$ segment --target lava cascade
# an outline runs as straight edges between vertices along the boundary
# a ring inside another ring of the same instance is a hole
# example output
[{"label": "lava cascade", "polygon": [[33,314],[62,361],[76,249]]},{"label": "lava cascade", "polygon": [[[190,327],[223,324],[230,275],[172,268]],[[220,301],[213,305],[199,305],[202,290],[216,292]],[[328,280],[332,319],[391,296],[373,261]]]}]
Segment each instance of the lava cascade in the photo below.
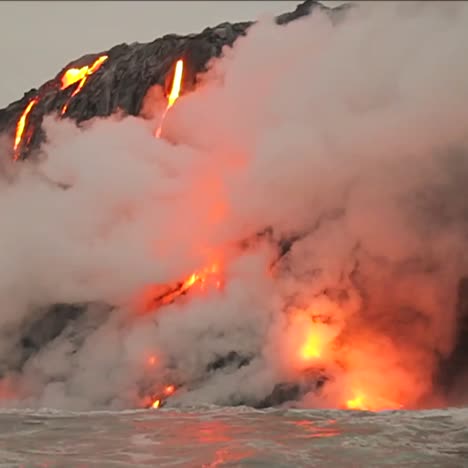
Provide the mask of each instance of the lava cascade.
[{"label": "lava cascade", "polygon": [[78,69],[76,68],[67,69],[61,79],[61,90],[63,90],[74,84],[78,82],[77,86],[66,103],[64,105],[61,110],[61,115],[64,115],[68,108],[71,99],[80,93],[89,77],[97,71],[108,58],[108,55],[102,55],[95,60],[90,66],[84,66]]},{"label": "lava cascade", "polygon": [[[80,68],[71,68],[66,70],[63,74],[60,80],[59,90],[62,91],[75,84],[78,83],[78,85],[62,108],[61,115],[64,115],[68,107],[70,100],[80,92],[85,85],[88,78],[97,71],[108,58],[108,55],[102,55],[95,60],[90,66],[86,65]],[[33,108],[39,101],[41,97],[37,96],[30,100],[27,106],[17,121],[16,130],[13,146],[13,158],[16,162],[20,156],[20,150],[24,143],[23,138],[29,123],[29,115]]]},{"label": "lava cascade", "polygon": [[163,123],[167,113],[174,104],[179,97],[181,89],[183,76],[184,63],[182,59],[180,59],[176,62],[175,66],[173,78],[169,95],[168,95],[166,107],[161,117],[160,123],[155,133],[155,138],[160,138],[162,130]]},{"label": "lava cascade", "polygon": [[31,111],[38,101],[38,97],[31,99],[27,106],[21,115],[17,123],[15,136],[13,149],[14,153],[14,159],[15,161],[19,159],[20,153],[21,145],[23,141],[24,132],[28,124],[28,117]]}]

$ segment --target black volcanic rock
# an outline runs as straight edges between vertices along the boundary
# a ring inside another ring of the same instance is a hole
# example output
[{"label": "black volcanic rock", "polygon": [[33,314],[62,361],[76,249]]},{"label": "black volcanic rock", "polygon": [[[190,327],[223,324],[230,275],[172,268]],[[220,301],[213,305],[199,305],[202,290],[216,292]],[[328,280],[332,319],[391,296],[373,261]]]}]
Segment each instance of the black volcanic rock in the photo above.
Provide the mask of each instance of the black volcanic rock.
[{"label": "black volcanic rock", "polygon": [[[64,90],[60,90],[61,78],[66,70],[92,64],[100,56],[107,54],[108,58],[102,65],[87,81],[82,90],[70,100],[68,108],[63,117],[72,119],[79,123],[97,116],[108,116],[118,110],[128,115],[139,115],[145,95],[150,87],[156,84],[166,86],[175,63],[179,58],[184,58],[184,79],[182,90],[190,90],[196,82],[197,74],[205,70],[208,63],[212,58],[221,56],[224,46],[232,46],[236,39],[245,35],[254,21],[235,23],[223,23],[215,27],[208,27],[200,33],[183,36],[170,34],[149,43],[120,44],[107,51],[86,55],[69,63],[52,79],[44,84],[38,89],[32,89],[19,100],[0,110],[0,133],[7,132],[13,140],[17,122],[30,100],[37,97],[38,101],[29,114],[28,124],[25,130],[28,134],[27,143],[22,145],[20,158],[25,158],[33,150],[39,147],[46,136],[41,128],[43,117],[48,114],[60,115],[60,111],[78,85],[78,82]],[[313,0],[306,0],[292,12],[283,14],[277,17],[276,22],[281,25],[285,24],[309,14],[316,8],[330,13],[333,17],[347,9],[346,6],[330,9]]]}]

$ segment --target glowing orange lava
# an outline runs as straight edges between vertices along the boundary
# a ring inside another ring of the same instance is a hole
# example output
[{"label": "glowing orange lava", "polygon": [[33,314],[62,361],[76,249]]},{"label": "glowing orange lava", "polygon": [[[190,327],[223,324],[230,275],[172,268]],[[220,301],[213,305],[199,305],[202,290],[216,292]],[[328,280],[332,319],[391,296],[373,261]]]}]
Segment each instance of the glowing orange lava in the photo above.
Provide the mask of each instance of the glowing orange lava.
[{"label": "glowing orange lava", "polygon": [[166,115],[168,111],[173,105],[178,98],[180,94],[181,86],[182,82],[184,62],[180,58],[176,63],[172,84],[170,92],[168,98],[167,106],[161,118],[160,124],[156,131],[155,136],[156,138],[160,138],[163,123]]},{"label": "glowing orange lava", "polygon": [[367,409],[365,404],[364,403],[364,399],[363,395],[359,394],[352,399],[351,399],[346,402],[346,407],[349,409],[358,409],[363,410]]},{"label": "glowing orange lava", "polygon": [[206,286],[209,280],[213,280],[213,282],[218,290],[221,286],[221,280],[217,276],[219,272],[219,268],[217,264],[214,264],[204,269],[199,272],[195,272],[191,274],[189,278],[184,281],[182,285],[178,290],[175,297],[181,295],[196,285],[198,285],[203,290]]},{"label": "glowing orange lava", "polygon": [[164,388],[164,394],[167,396],[169,396],[173,394],[175,390],[175,389],[174,385],[169,385]]},{"label": "glowing orange lava", "polygon": [[14,144],[13,148],[14,152],[14,161],[18,160],[19,156],[19,150],[22,139],[26,125],[28,120],[28,116],[32,109],[38,102],[38,97],[34,97],[28,104],[17,123]]},{"label": "glowing orange lava", "polygon": [[71,68],[65,71],[61,79],[62,84],[60,89],[63,90],[67,88],[77,82],[83,79],[86,75],[89,69],[89,66],[84,66],[80,68]]},{"label": "glowing orange lava", "polygon": [[172,106],[178,98],[180,93],[183,73],[183,60],[179,59],[176,63],[173,81],[170,93],[168,99],[168,108],[172,107]]},{"label": "glowing orange lava", "polygon": [[201,271],[192,273],[187,279],[173,287],[162,287],[159,285],[153,285],[148,287],[137,296],[135,307],[141,313],[148,313],[162,306],[167,305],[186,293],[192,288],[197,287],[203,291],[208,285],[212,285],[219,289],[222,285],[220,274],[219,264],[215,263]]},{"label": "glowing orange lava", "polygon": [[308,336],[306,341],[302,347],[300,351],[301,357],[305,360],[309,360],[320,357],[322,353],[322,344],[318,335],[314,333],[310,333]]},{"label": "glowing orange lava", "polygon": [[291,348],[290,358],[292,358],[296,368],[301,369],[308,368],[316,361],[331,358],[332,345],[336,332],[332,327],[313,317],[318,313],[312,307],[304,310],[298,310],[292,313],[289,331],[288,338]]},{"label": "glowing orange lava", "polygon": [[175,393],[176,389],[175,385],[169,384],[171,385],[166,385],[163,389],[148,396],[143,400],[141,406],[147,408],[157,409],[161,407],[166,399]]},{"label": "glowing orange lava", "polygon": [[[197,283],[199,283],[202,290],[206,285],[208,280],[219,273],[219,268],[217,264],[214,264],[209,267],[202,270],[203,271],[193,273],[183,284],[182,288],[183,292],[190,288]],[[216,279],[215,282],[216,287],[219,288],[221,285],[221,281],[218,279]]]},{"label": "glowing orange lava", "polygon": [[398,403],[379,397],[373,397],[359,390],[353,393],[354,397],[346,401],[346,408],[352,410],[375,411],[379,411],[393,409],[401,409],[402,405]]},{"label": "glowing orange lava", "polygon": [[108,58],[107,54],[97,58],[90,67],[86,65],[78,69],[76,68],[72,68],[67,70],[62,77],[61,82],[62,84],[60,89],[62,90],[67,88],[77,82],[79,82],[78,86],[73,92],[67,102],[62,108],[61,115],[65,113],[68,107],[70,100],[80,92],[84,86],[89,76],[96,72],[101,66]]}]

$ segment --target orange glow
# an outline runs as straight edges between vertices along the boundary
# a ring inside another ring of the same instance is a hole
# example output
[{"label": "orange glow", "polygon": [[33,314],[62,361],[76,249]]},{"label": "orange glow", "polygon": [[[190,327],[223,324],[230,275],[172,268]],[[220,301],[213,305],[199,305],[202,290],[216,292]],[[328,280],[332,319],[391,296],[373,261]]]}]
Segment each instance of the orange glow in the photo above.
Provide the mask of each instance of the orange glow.
[{"label": "orange glow", "polygon": [[[217,264],[213,264],[213,265],[200,271],[201,272],[195,272],[190,275],[188,279],[186,279],[180,288],[177,295],[181,295],[190,289],[197,283],[202,291],[206,286],[208,281],[219,273],[219,268]],[[216,287],[220,288],[221,284],[220,280],[214,277]]]},{"label": "orange glow", "polygon": [[68,108],[69,103],[71,99],[79,93],[83,88],[89,76],[96,72],[101,66],[108,58],[106,54],[96,59],[90,67],[86,66],[79,68],[72,68],[66,71],[62,77],[61,81],[62,83],[61,90],[65,89],[70,86],[77,82],[79,82],[78,86],[73,92],[67,102],[62,108],[61,115],[65,113]]},{"label": "orange glow", "polygon": [[352,410],[375,411],[387,410],[392,409],[401,409],[402,405],[398,403],[379,397],[373,397],[361,391],[354,392],[354,397],[346,401],[346,408]]},{"label": "orange glow", "polygon": [[346,407],[349,409],[359,409],[363,410],[367,409],[364,403],[364,396],[359,394],[352,399],[348,400],[346,403]]},{"label": "orange glow", "polygon": [[167,396],[169,396],[173,394],[175,390],[175,389],[174,385],[169,385],[164,388],[164,394]]},{"label": "orange glow", "polygon": [[375,334],[373,330],[367,330],[363,323],[355,329],[347,333],[346,340],[336,357],[346,371],[346,381],[342,381],[341,387],[342,391],[340,401],[337,402],[338,406],[352,410],[376,411],[393,410],[413,407],[419,403],[421,385],[420,376],[425,374],[414,373],[406,368],[406,363],[401,363],[401,350],[390,340]]},{"label": "orange glow", "polygon": [[164,387],[159,391],[145,397],[141,402],[141,407],[157,409],[161,407],[166,399],[175,393],[176,387],[171,384]]},{"label": "orange glow", "polygon": [[152,366],[153,366],[157,363],[157,359],[156,356],[150,356],[148,360],[148,364]]},{"label": "orange glow", "polygon": [[222,281],[220,278],[220,270],[218,264],[216,263],[198,272],[192,273],[187,279],[175,286],[165,288],[158,285],[153,285],[146,288],[137,296],[135,307],[141,313],[146,313],[163,306],[169,304],[195,287],[202,291],[206,289],[210,284],[215,286],[219,290],[222,286]]},{"label": "orange glow", "polygon": [[89,68],[88,65],[80,68],[71,68],[65,71],[64,75],[62,77],[61,81],[62,83],[61,90],[65,89],[84,78],[88,72]]},{"label": "orange glow", "polygon": [[320,357],[322,353],[322,347],[320,341],[320,337],[314,333],[310,333],[308,336],[306,341],[299,352],[304,360],[309,360]]},{"label": "orange glow", "polygon": [[295,367],[299,369],[303,369],[308,367],[316,361],[325,359],[331,357],[332,349],[332,343],[336,335],[336,330],[331,326],[321,322],[315,318],[317,311],[312,308],[304,310],[298,310],[293,313],[291,319],[288,336],[289,345],[291,349],[289,356],[286,363],[289,368],[291,358]]},{"label": "orange glow", "polygon": [[169,109],[175,102],[178,98],[180,93],[183,74],[183,68],[184,64],[182,59],[179,59],[176,63],[176,65],[172,85],[170,93],[168,99],[168,103],[167,108]]},{"label": "orange glow", "polygon": [[14,144],[13,148],[14,150],[14,161],[18,160],[19,156],[19,149],[27,122],[28,116],[32,109],[38,102],[38,97],[34,97],[28,104],[17,123]]},{"label": "orange glow", "polygon": [[5,379],[0,380],[0,400],[17,399],[18,399],[19,394],[18,396],[16,385],[14,383],[14,381],[7,378],[3,378]]},{"label": "orange glow", "polygon": [[156,131],[155,136],[156,138],[160,138],[163,124],[166,115],[168,111],[179,97],[180,93],[183,75],[183,70],[184,64],[182,59],[179,59],[176,63],[173,79],[170,92],[168,96],[167,105],[165,110],[161,118],[160,124]]},{"label": "orange glow", "polygon": [[[213,264],[212,266],[204,269],[200,272],[196,272],[191,275],[183,284],[182,289],[182,293],[189,289],[197,283],[199,283],[201,289],[204,289],[208,280],[214,275],[215,275],[219,272],[219,268],[217,264]],[[219,278],[215,283],[217,288],[219,288],[221,284]]]},{"label": "orange glow", "polygon": [[[332,369],[337,365],[347,373],[347,381],[339,383],[339,392],[335,404],[339,407],[351,410],[378,411],[403,408],[401,402],[408,403],[401,391],[402,379],[403,374],[389,375],[380,364],[384,354],[388,357],[390,353],[384,346],[370,347],[371,340],[362,340],[355,334],[348,347],[339,341],[341,327],[335,322],[324,319],[333,313],[332,306],[326,300],[321,301],[314,301],[312,305],[306,309],[297,309],[290,312],[290,318],[285,339],[282,343],[285,355],[280,357],[287,371],[295,370],[299,374],[305,370],[323,366]],[[380,366],[376,369],[371,367],[376,361]],[[369,348],[363,348],[366,344]]]}]

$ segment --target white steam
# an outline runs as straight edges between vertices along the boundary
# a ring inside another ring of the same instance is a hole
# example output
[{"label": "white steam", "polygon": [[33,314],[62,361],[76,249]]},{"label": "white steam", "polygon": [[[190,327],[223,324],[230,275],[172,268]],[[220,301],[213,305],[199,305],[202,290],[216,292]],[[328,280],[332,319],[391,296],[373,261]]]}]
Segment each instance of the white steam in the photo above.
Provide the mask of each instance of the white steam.
[{"label": "white steam", "polygon": [[[181,404],[257,402],[266,397],[277,383],[300,379],[304,365],[298,357],[298,344],[306,339],[310,315],[327,317],[312,328],[323,349],[317,363],[330,379],[321,392],[305,395],[304,406],[340,406],[361,392],[370,398],[416,407],[437,396],[432,384],[438,355],[447,356],[454,346],[456,291],[459,279],[468,272],[466,240],[468,232],[467,185],[468,67],[468,5],[462,2],[364,2],[336,26],[321,12],[280,27],[269,20],[258,23],[203,76],[199,88],[181,98],[166,116],[163,140],[152,137],[157,122],[134,118],[95,120],[79,130],[71,122],[48,119],[45,126],[49,141],[43,148],[46,156],[39,165],[26,163],[14,166],[15,175],[0,180],[0,348],[2,359],[4,405],[50,406],[77,409],[138,406],[145,384],[150,388],[174,382],[183,385],[171,401]],[[44,306],[57,303],[107,303],[115,307],[110,312],[98,306],[31,357],[16,371],[21,336]],[[222,263],[225,289],[197,292],[141,318],[131,309],[134,296],[149,284],[172,284],[215,261]],[[271,274],[268,268],[278,255],[267,235],[244,253],[237,244],[270,227],[276,240],[295,233],[303,236]],[[207,372],[207,365],[233,351],[252,360],[248,365]],[[64,191],[46,182],[41,174],[72,187]],[[150,354],[158,356],[155,366],[146,365]],[[145,109],[162,107],[148,98]]]}]

